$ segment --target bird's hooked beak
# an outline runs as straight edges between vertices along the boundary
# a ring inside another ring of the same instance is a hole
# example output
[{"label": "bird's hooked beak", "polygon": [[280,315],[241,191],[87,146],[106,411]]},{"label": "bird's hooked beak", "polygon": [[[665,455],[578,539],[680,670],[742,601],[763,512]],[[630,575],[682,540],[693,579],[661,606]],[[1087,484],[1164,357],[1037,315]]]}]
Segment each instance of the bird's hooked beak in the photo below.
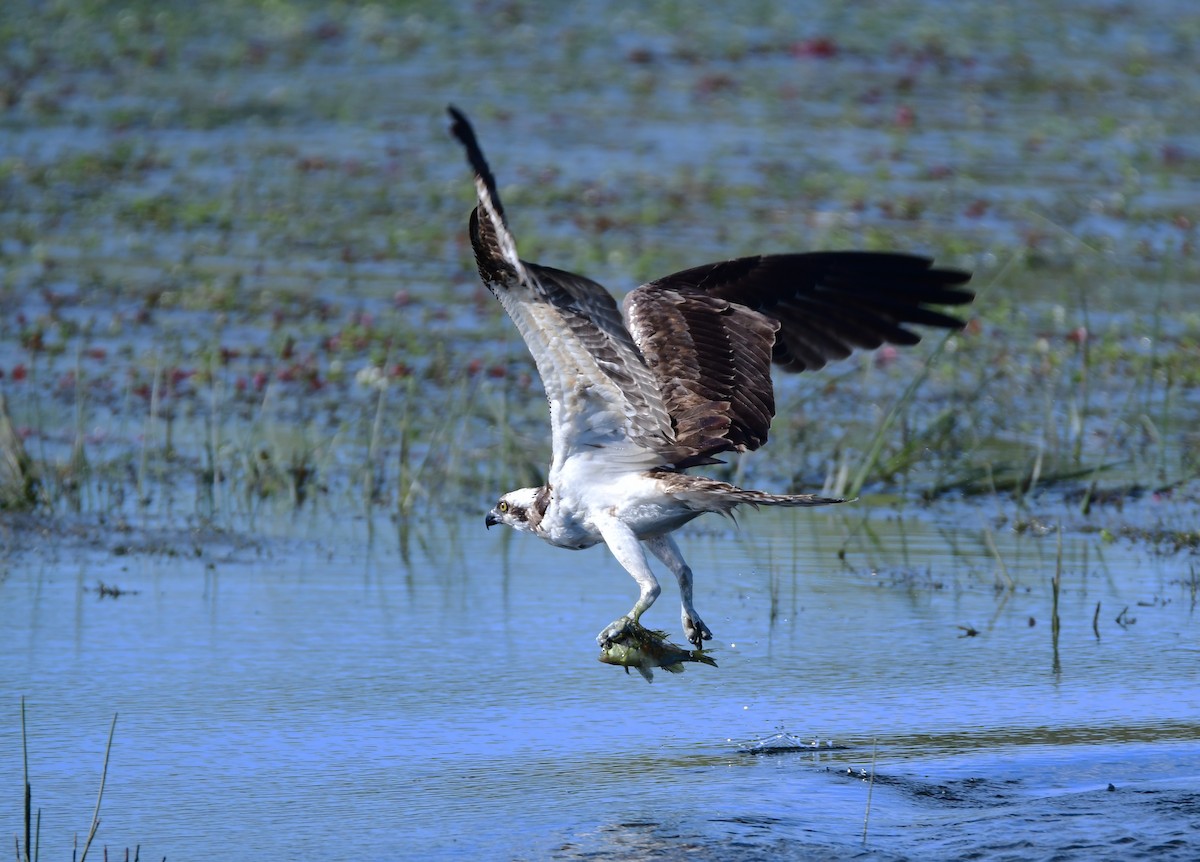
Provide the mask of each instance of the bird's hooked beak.
[{"label": "bird's hooked beak", "polygon": [[493,510],[485,518],[485,527],[489,529],[500,522]]}]

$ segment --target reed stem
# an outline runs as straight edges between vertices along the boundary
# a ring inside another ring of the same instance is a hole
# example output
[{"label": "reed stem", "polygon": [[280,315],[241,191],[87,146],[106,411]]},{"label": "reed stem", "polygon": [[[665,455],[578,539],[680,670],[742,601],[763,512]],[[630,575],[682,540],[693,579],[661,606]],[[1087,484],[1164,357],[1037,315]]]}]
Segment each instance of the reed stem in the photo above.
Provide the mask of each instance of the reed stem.
[{"label": "reed stem", "polygon": [[104,791],[111,747],[117,719],[117,713],[114,714],[106,747],[101,779],[91,825],[79,862],[85,862],[89,848],[93,840],[99,825],[99,812]]}]

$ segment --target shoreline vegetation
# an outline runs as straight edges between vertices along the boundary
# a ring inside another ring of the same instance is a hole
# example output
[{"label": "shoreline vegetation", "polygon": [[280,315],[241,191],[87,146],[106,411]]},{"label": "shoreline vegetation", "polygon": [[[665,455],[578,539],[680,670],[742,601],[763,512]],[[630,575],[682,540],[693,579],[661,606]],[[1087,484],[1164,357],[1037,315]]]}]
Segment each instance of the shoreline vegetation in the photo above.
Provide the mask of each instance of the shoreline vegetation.
[{"label": "shoreline vegetation", "polygon": [[[443,127],[440,98],[381,94],[369,75],[427,75],[416,59],[455,44],[493,58],[499,50],[464,10],[419,3],[408,17],[298,3],[254,7],[215,3],[197,15],[181,6],[56,8],[16,2],[3,15],[5,31],[18,37],[0,119],[0,186],[8,203],[0,252],[0,395],[0,508],[63,517],[98,514],[182,516],[252,532],[256,513],[315,505],[413,520],[431,508],[473,510],[500,488],[535,482],[546,462],[545,407],[526,352],[474,277],[464,228],[472,192]],[[1187,299],[1199,271],[1194,215],[1185,204],[1199,154],[1175,141],[1187,122],[1186,93],[1122,123],[1120,107],[1162,90],[1152,54],[1129,54],[1132,23],[1096,12],[1094,46],[1137,68],[1073,81],[1051,63],[1054,39],[984,38],[992,15],[977,9],[943,37],[908,28],[889,40],[886,58],[866,50],[889,24],[872,18],[843,43],[748,30],[732,45],[698,21],[696,55],[656,34],[679,10],[658,2],[639,25],[623,18],[592,26],[565,10],[555,25],[582,44],[613,51],[612,27],[630,25],[630,47],[611,55],[610,94],[584,100],[475,94],[483,123],[566,127],[498,149],[526,256],[622,287],[710,258],[768,251],[858,247],[915,250],[973,272],[978,298],[966,331],[913,351],[880,351],[783,384],[770,450],[715,471],[775,490],[926,499],[1002,492],[1022,504],[1050,492],[1081,510],[1144,495],[1196,499],[1200,314]],[[644,137],[621,167],[623,140],[604,133],[590,147],[583,137],[614,99]],[[680,123],[665,130],[633,119],[650,99]],[[584,69],[587,58],[555,57],[563,74]],[[961,114],[974,98],[991,105],[983,118]],[[504,86],[516,89],[536,70],[516,68]],[[818,75],[832,65],[847,75],[837,84]],[[712,127],[732,141],[704,147]],[[1036,111],[1066,100],[1062,116]],[[596,70],[574,87],[597,86]],[[785,83],[801,75],[804,94]]]}]

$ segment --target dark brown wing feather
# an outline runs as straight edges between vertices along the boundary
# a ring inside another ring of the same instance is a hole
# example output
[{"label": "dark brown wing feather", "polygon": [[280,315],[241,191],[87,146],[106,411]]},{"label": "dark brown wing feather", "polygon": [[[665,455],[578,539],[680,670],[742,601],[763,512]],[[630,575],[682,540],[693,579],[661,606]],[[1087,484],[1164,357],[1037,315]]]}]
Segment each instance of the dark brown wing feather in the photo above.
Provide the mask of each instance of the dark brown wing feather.
[{"label": "dark brown wing feather", "polygon": [[495,181],[470,123],[464,114],[452,106],[447,109],[453,121],[451,131],[463,146],[474,173],[480,205],[471,213],[469,231],[480,276],[485,285],[494,293],[497,287],[511,281],[523,281],[525,276],[518,258],[514,239],[509,231]]},{"label": "dark brown wing feather", "polygon": [[682,455],[677,467],[708,461],[710,452],[755,449],[763,444],[775,409],[770,379],[771,347],[779,325],[775,320],[739,304],[698,292],[640,288],[627,295],[623,308],[631,335],[656,380],[673,425],[677,449]]},{"label": "dark brown wing feather", "polygon": [[912,324],[959,329],[964,321],[927,307],[933,305],[965,305],[974,299],[973,293],[958,286],[968,282],[971,274],[957,270],[933,268],[930,258],[900,253],[836,251],[748,257],[692,268],[655,281],[641,288],[695,291],[745,305],[777,319],[782,325],[774,347],[774,361],[792,372],[819,369],[830,361],[847,357],[855,349],[873,349],[886,344],[915,345],[921,337],[904,326]]},{"label": "dark brown wing feather", "polygon": [[701,463],[720,451],[757,449],[766,441],[775,406],[770,371],[772,361],[789,371],[815,370],[858,349],[874,349],[886,343],[911,346],[921,340],[908,324],[958,329],[964,322],[928,306],[969,304],[973,293],[960,288],[971,276],[958,270],[933,268],[930,259],[906,254],[862,252],[819,252],[742,258],[689,269],[643,285],[625,298],[624,309],[628,329],[658,382],[681,449],[693,453],[676,466]]}]

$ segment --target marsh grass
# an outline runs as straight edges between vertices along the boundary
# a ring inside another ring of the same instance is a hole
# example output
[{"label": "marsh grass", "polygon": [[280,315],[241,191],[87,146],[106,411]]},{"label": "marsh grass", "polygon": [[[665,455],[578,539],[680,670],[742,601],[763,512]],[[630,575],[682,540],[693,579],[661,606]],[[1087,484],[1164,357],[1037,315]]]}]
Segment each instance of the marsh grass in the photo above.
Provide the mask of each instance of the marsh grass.
[{"label": "marsh grass", "polygon": [[[857,497],[879,462],[887,435],[904,414],[928,376],[929,365],[936,362],[952,336],[948,333],[941,340],[917,373],[905,388],[900,397],[891,405],[878,422],[866,451],[846,491],[849,497]],[[893,455],[887,467],[893,472],[904,472],[916,449],[910,445],[905,445],[899,451],[908,457]]]},{"label": "marsh grass", "polygon": [[[261,325],[275,344],[289,343],[290,359],[273,358],[262,348],[180,342],[156,350],[129,372],[121,399],[104,391],[114,371],[123,375],[120,345],[111,348],[102,368],[90,368],[87,334],[68,338],[71,360],[32,351],[26,355],[29,378],[4,386],[20,395],[10,440],[25,437],[22,477],[44,477],[38,505],[79,515],[124,499],[145,510],[167,494],[194,487],[197,515],[232,525],[265,509],[298,510],[313,502],[365,514],[390,506],[404,531],[430,507],[479,507],[507,488],[539,483],[548,460],[545,405],[529,360],[494,306],[474,303],[449,326],[438,321],[455,307],[450,299],[430,295],[393,309],[372,300],[374,320],[366,327],[354,323],[361,311],[334,307],[281,340],[269,314],[239,306],[240,326]],[[1191,425],[1195,402],[1181,397],[1180,364],[1172,360],[1168,345],[1194,338],[1200,326],[1170,333],[1147,329],[1148,352],[1134,338],[1103,331],[1077,344],[1060,320],[1087,316],[1050,310],[1012,322],[1007,308],[988,305],[1002,286],[991,290],[972,309],[969,329],[909,352],[884,367],[868,356],[809,379],[780,379],[780,411],[766,453],[732,459],[713,474],[752,486],[812,490],[851,497],[898,493],[930,500],[952,494],[1007,494],[1024,507],[1038,494],[1083,490],[1079,509],[1086,515],[1099,494],[1120,487],[1181,486],[1196,477],[1182,430]],[[378,388],[355,382],[358,371],[377,367],[387,386]],[[1027,274],[1007,266],[1007,278],[1020,282]],[[472,275],[465,270],[449,282],[465,286]],[[1057,326],[1055,340],[1035,333]],[[240,353],[217,366],[214,355]],[[1103,402],[1087,392],[1103,389]]]},{"label": "marsh grass", "polygon": [[32,460],[27,453],[22,440],[13,424],[4,393],[0,390],[0,511],[24,511],[34,509],[38,504],[39,483]]},{"label": "marsh grass", "polygon": [[[447,44],[481,59],[500,55],[487,19],[451,4],[416,3],[403,16],[298,2],[255,16],[226,1],[195,10],[170,3],[121,15],[87,2],[71,15],[19,1],[7,14],[29,49],[15,57],[0,136],[44,135],[51,147],[14,147],[0,168],[9,197],[0,299],[0,370],[21,450],[20,505],[68,515],[180,515],[252,530],[260,515],[313,508],[343,514],[393,513],[400,534],[445,510],[481,510],[502,490],[540,482],[548,460],[545,405],[529,357],[474,274],[465,229],[473,188],[442,120],[440,64],[403,65],[411,50]],[[556,54],[562,94],[546,89],[546,58],[516,65],[473,104],[526,257],[588,274],[621,289],[712,258],[809,248],[917,249],[976,273],[969,328],[885,360],[867,355],[781,384],[770,448],[713,470],[717,476],[764,488],[910,500],[1000,494],[1029,509],[1044,495],[1078,495],[1081,514],[1121,494],[1194,483],[1200,316],[1185,309],[1198,272],[1190,214],[1170,203],[1191,182],[1192,160],[1161,154],[1192,118],[1187,88],[1163,102],[1153,129],[1123,126],[1118,105],[1145,103],[1138,79],[1089,87],[1039,73],[984,37],[989,27],[969,15],[930,73],[898,79],[879,67],[828,76],[784,37],[727,44],[730,28],[664,2],[606,21],[548,20],[583,41],[680,39],[673,49],[639,49],[612,66]],[[1020,137],[1027,157],[1016,161],[964,116],[954,76],[972,92],[1005,93],[1032,117],[1068,89],[1080,114],[995,131]],[[921,12],[850,14],[846,52],[828,60],[856,69],[873,36],[925,45]],[[893,86],[920,108],[920,124],[900,123],[883,96]],[[381,89],[366,66],[412,76],[411,86]],[[1119,198],[1094,189],[1095,175],[1121,177]],[[355,384],[357,373],[378,368],[387,390]],[[864,75],[877,83],[880,106],[851,84]],[[1080,173],[1072,157],[1085,149],[1097,163]],[[1097,213],[1118,226],[1104,234],[1088,221]],[[1026,188],[1045,188],[1044,202],[1026,203]],[[1022,51],[1058,50],[1037,39]],[[1136,146],[1110,146],[1121,130]]]}]

